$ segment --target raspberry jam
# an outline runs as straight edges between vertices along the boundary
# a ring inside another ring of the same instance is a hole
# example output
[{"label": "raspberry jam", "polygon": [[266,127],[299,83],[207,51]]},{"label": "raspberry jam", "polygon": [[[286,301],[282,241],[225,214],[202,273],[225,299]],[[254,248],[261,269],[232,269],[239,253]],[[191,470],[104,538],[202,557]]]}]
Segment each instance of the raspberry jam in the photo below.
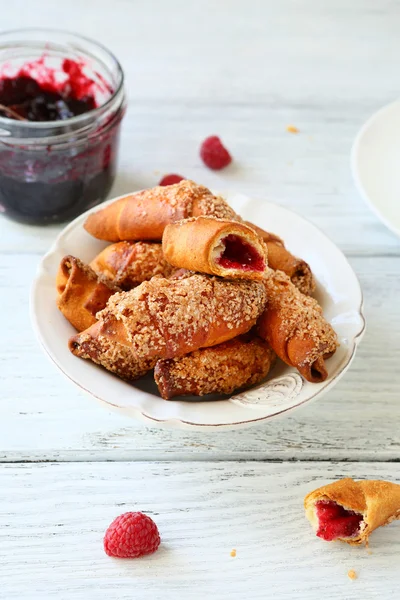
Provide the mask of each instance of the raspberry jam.
[{"label": "raspberry jam", "polygon": [[258,271],[262,272],[265,268],[265,264],[263,259],[254,247],[238,236],[231,234],[221,240],[226,247],[217,261],[223,268]]},{"label": "raspberry jam", "polygon": [[[125,109],[122,72],[118,63],[110,53],[93,42],[67,34],[46,31],[43,35],[43,48],[38,47],[36,36],[32,42],[32,55],[21,63],[13,61],[15,46],[10,42],[9,55],[3,56],[5,51],[0,51],[0,212],[18,221],[34,224],[53,223],[71,219],[104,199],[110,190],[115,176],[120,125]],[[19,32],[18,40],[24,35],[41,34],[35,30]],[[51,41],[52,33],[57,37],[54,48]],[[79,56],[75,47],[75,39],[79,41]]]},{"label": "raspberry jam", "polygon": [[363,519],[363,515],[345,509],[340,505],[332,501],[318,501],[316,504],[316,511],[319,522],[317,536],[327,541],[331,541],[340,538],[349,538],[354,537],[359,534],[360,525]]}]

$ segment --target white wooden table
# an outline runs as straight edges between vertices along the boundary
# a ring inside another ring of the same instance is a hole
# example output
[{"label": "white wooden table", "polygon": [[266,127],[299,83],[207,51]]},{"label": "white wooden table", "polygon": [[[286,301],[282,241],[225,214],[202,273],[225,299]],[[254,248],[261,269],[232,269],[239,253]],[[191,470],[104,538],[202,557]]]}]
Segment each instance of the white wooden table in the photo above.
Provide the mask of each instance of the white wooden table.
[{"label": "white wooden table", "polygon": [[[60,228],[33,228],[0,219],[0,461],[0,599],[109,599],[244,598],[313,599],[398,598],[400,586],[400,522],[374,533],[370,551],[322,542],[314,537],[303,515],[302,498],[310,489],[341,476],[400,480],[400,353],[399,344],[400,244],[363,205],[353,186],[349,168],[350,143],[366,117],[399,94],[399,3],[391,0],[309,0],[185,1],[72,0],[60,3],[49,0],[35,2],[0,0],[1,29],[45,25],[75,30],[104,42],[123,61],[130,100],[129,112],[124,122],[119,174],[112,195],[157,184],[161,174],[176,172],[212,187],[231,189],[276,201],[304,215],[320,227],[344,250],[359,276],[365,293],[368,329],[350,372],[325,398],[290,417],[256,428],[232,432],[194,433],[149,429],[104,410],[66,381],[45,358],[33,336],[28,315],[28,290],[38,262]],[[102,536],[111,519],[128,510],[143,510],[155,518],[164,541],[156,555],[137,561],[111,560],[102,551]],[[204,168],[198,156],[198,145],[205,136],[219,133],[235,158],[235,165],[218,175]],[[285,132],[288,123],[300,128],[298,136]],[[347,577],[349,568],[360,575],[354,582]]]}]

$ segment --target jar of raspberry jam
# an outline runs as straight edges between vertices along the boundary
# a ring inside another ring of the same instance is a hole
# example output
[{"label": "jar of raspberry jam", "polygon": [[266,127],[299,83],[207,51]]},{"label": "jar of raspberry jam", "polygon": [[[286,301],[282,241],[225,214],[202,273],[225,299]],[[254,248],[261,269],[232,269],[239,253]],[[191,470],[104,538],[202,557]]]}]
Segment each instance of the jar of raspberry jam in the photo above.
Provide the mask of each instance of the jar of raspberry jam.
[{"label": "jar of raspberry jam", "polygon": [[0,33],[0,212],[15,220],[32,224],[46,224],[69,220],[105,199],[110,190],[115,176],[120,127],[125,110],[124,78],[120,64],[106,48],[88,39],[66,32],[51,30],[26,29],[18,31]]}]

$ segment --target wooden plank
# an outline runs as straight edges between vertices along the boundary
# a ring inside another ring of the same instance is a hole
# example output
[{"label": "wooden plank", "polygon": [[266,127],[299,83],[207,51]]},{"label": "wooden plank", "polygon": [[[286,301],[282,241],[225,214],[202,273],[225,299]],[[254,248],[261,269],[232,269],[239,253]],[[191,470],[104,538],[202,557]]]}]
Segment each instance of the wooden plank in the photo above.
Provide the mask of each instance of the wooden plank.
[{"label": "wooden plank", "polygon": [[[121,463],[63,464],[2,466],[0,472],[2,491],[0,505],[0,573],[1,597],[6,599],[65,598],[72,600],[88,600],[106,597],[112,600],[183,598],[204,599],[209,593],[219,599],[241,599],[245,597],[262,600],[272,597],[296,599],[319,600],[322,594],[334,600],[347,600],[397,597],[399,584],[400,522],[394,523],[375,532],[371,538],[370,552],[342,544],[330,544],[317,539],[304,516],[302,502],[305,494],[328,481],[348,475],[363,478],[383,478],[400,481],[400,464],[317,464],[205,463],[200,470],[196,463]],[[113,559],[106,556],[102,547],[103,532],[114,517],[129,510],[142,510],[155,519],[163,539],[159,551],[152,556],[133,561]],[[357,572],[359,578],[353,582],[346,575],[351,568]],[[235,559],[229,555],[233,547],[237,552]]]},{"label": "wooden plank", "polygon": [[35,265],[35,256],[11,256],[0,266],[0,284],[2,303],[1,319],[2,343],[0,347],[0,387],[2,418],[0,422],[0,460],[162,460],[176,458],[185,460],[248,459],[308,459],[391,460],[400,458],[400,443],[398,437],[400,426],[400,404],[398,400],[400,351],[398,345],[400,330],[400,315],[396,305],[400,294],[399,258],[355,258],[352,262],[364,288],[367,320],[367,332],[351,368],[342,381],[324,398],[282,420],[251,429],[233,432],[204,432],[196,433],[149,429],[107,411],[75,388],[47,361],[35,339],[29,321],[27,306],[28,281]]}]

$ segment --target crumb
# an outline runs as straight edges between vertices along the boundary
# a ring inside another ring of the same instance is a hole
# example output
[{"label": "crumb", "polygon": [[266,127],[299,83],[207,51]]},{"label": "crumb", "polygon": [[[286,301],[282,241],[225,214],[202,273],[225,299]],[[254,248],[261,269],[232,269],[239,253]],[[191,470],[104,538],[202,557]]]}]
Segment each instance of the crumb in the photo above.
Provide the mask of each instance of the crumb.
[{"label": "crumb", "polygon": [[347,574],[348,574],[348,577],[352,580],[358,579],[357,578],[357,573],[352,569],[350,569]]},{"label": "crumb", "polygon": [[286,129],[287,131],[287,132],[295,134],[299,133],[299,129],[293,125],[287,125]]},{"label": "crumb", "polygon": [[232,549],[230,553],[231,558],[232,557],[236,557],[236,549]]}]

